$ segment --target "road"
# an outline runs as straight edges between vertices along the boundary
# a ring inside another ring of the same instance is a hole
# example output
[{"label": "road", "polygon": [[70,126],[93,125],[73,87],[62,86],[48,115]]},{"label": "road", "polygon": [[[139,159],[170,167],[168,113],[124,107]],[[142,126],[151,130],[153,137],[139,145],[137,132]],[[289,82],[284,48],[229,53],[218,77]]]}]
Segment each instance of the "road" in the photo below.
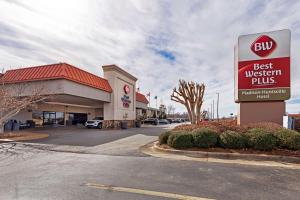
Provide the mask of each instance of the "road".
[{"label": "road", "polygon": [[23,143],[11,143],[1,144],[0,163],[0,199],[35,199],[76,199],[133,200],[187,199],[191,196],[195,199],[298,199],[300,192],[300,170],[274,167],[204,162],[185,161],[168,158],[158,158],[145,155],[139,151],[139,146],[143,145],[156,138],[156,135],[163,129],[155,128],[148,136],[144,131],[148,129],[140,129],[141,133],[130,134],[126,137],[93,146],[83,147],[93,150],[97,153],[73,153],[61,151],[52,151]]}]

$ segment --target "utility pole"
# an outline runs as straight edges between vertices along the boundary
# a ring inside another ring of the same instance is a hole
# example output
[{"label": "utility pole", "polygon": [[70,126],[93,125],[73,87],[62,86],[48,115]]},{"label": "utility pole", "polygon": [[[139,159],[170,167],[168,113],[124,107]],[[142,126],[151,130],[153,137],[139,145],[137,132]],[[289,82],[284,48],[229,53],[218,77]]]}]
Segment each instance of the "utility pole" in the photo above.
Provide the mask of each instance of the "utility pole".
[{"label": "utility pole", "polygon": [[213,121],[215,118],[215,114],[214,116],[215,112],[215,108],[214,101],[213,99]]},{"label": "utility pole", "polygon": [[211,114],[210,117],[212,121],[213,119],[213,105],[211,103]]},{"label": "utility pole", "polygon": [[219,92],[217,92],[217,119],[219,122]]}]

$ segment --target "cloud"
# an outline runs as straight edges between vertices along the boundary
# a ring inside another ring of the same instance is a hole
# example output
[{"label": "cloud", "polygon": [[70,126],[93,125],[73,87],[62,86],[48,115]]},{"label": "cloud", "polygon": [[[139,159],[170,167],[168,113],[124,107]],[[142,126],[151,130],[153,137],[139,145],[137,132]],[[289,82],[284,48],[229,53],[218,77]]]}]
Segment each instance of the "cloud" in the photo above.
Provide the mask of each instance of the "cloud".
[{"label": "cloud", "polygon": [[[300,72],[300,59],[298,49],[300,45],[300,1],[268,1],[264,0],[250,1],[223,1],[213,0],[207,1],[155,0],[151,1],[145,0],[118,1],[112,0],[104,0],[100,1],[92,0],[58,0],[44,1],[34,0],[20,1],[0,1],[0,66],[6,68],[28,66],[59,62],[67,62],[98,75],[102,76],[101,65],[116,63],[139,78],[138,85],[143,93],[151,91],[153,98],[156,94],[159,100],[166,104],[175,104],[170,101],[170,94],[180,79],[206,83],[206,92],[204,108],[209,108],[214,98],[216,102],[216,93],[220,92],[220,116],[228,116],[231,112],[236,113],[236,106],[234,102],[233,57],[233,48],[239,35],[289,28],[292,32],[292,97],[287,106],[288,112],[300,112],[300,105],[292,99],[300,99],[300,91],[296,88],[300,85],[300,80],[297,76]],[[176,111],[184,111],[184,106],[176,105]],[[155,106],[154,99],[151,106]]]}]

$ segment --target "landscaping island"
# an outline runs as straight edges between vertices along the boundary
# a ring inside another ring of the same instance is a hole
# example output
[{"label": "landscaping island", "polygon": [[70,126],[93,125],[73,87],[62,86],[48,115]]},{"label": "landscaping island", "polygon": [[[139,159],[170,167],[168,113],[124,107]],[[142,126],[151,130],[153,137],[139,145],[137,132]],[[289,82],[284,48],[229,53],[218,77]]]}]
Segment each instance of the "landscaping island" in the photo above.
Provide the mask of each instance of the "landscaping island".
[{"label": "landscaping island", "polygon": [[223,121],[203,121],[196,125],[181,125],[174,128],[173,130],[162,133],[159,137],[159,146],[166,149],[174,148],[175,149],[197,151],[231,153],[252,154],[264,154],[286,156],[300,157],[300,133],[292,130],[286,129],[275,123],[263,122],[265,123],[255,123],[244,126],[236,125],[236,121],[230,120],[225,120]]}]

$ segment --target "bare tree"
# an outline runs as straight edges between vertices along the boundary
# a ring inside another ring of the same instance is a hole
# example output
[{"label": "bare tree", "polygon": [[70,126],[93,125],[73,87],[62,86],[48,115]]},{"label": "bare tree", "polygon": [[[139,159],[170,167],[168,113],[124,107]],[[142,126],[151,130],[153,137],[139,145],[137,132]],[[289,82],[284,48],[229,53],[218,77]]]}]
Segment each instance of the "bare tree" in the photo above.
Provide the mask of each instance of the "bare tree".
[{"label": "bare tree", "polygon": [[170,115],[172,113],[174,106],[170,104],[169,104],[167,108],[167,114]]},{"label": "bare tree", "polygon": [[9,84],[4,81],[2,81],[0,76],[0,79],[0,115],[0,134],[4,132],[4,126],[7,121],[11,118],[17,114],[22,110],[28,108],[33,107],[38,103],[45,100],[50,97],[49,95],[45,95],[46,93],[45,89],[43,85],[35,86],[29,84],[23,83]]},{"label": "bare tree", "polygon": [[186,108],[188,112],[189,118],[192,124],[195,124],[199,122],[201,118],[201,109],[203,102],[203,98],[205,89],[205,85],[192,82],[187,82],[183,80],[179,80],[179,85],[178,90],[175,87],[171,96],[171,100],[183,104]]}]

